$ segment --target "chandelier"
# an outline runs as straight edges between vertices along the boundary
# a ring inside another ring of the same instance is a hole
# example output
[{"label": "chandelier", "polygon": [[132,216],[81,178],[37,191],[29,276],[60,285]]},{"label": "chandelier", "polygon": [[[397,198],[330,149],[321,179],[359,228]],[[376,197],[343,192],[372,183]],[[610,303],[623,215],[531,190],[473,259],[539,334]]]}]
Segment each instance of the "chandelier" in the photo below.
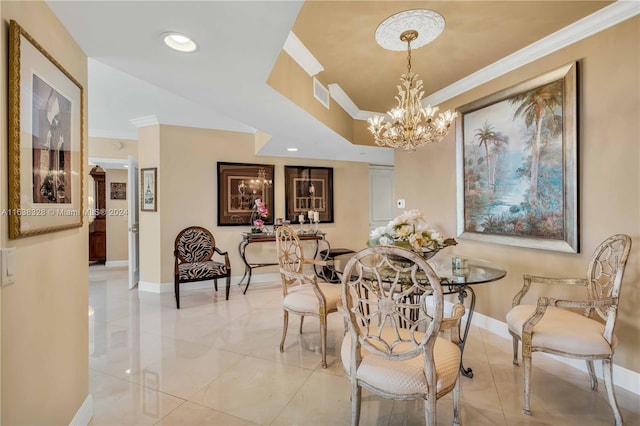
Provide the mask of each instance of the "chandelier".
[{"label": "chandelier", "polygon": [[[418,74],[411,73],[411,43],[418,38],[418,31],[411,28],[400,33],[400,40],[407,45],[408,58],[407,73],[401,75],[401,84],[397,86],[398,94],[395,99],[399,105],[387,112],[392,121],[387,121],[384,116],[376,116],[368,119],[369,126],[368,130],[373,134],[376,145],[403,149],[405,151],[413,151],[417,148],[427,144],[441,141],[447,135],[450,126],[457,116],[457,112],[446,111],[437,115],[439,107],[429,105],[422,107],[421,101],[424,96],[423,84],[422,80],[418,79]],[[394,15],[383,22],[377,31],[379,32],[389,20],[397,31],[399,18],[405,18],[409,12],[414,19],[417,12],[427,12],[430,20],[436,16],[442,21],[435,35],[430,34],[426,37],[431,37],[427,42],[437,37],[444,27],[444,19],[436,12],[425,10],[412,10]],[[390,48],[385,46],[378,40],[383,47]]]},{"label": "chandelier", "polygon": [[263,189],[272,187],[272,180],[267,178],[266,170],[263,168],[259,168],[258,175],[257,179],[251,179],[249,184],[252,189],[256,189],[258,188]]}]

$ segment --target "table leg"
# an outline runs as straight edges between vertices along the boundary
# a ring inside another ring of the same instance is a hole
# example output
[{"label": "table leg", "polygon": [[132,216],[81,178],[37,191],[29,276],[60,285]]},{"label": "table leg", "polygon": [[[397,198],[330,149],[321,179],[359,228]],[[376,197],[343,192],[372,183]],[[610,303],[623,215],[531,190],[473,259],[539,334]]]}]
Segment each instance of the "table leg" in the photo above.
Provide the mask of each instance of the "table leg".
[{"label": "table leg", "polygon": [[243,291],[243,294],[247,294],[246,293],[250,284],[251,279],[252,275],[252,270],[251,266],[248,266],[248,276],[247,283]]},{"label": "table leg", "polygon": [[467,286],[459,291],[458,296],[460,303],[464,304],[464,300],[467,296],[467,291],[471,292],[471,299],[468,314],[463,333],[462,332],[460,342],[459,344],[461,351],[460,372],[465,376],[469,378],[473,378],[473,372],[471,368],[465,368],[463,364],[463,358],[464,350],[473,315],[475,307],[476,297],[474,290],[469,286]]},{"label": "table leg", "polygon": [[247,261],[245,256],[246,248],[248,244],[246,241],[242,241],[239,245],[239,254],[245,265],[245,270],[243,276],[237,285],[241,285],[241,284],[248,275],[247,284],[243,292],[245,295],[249,286],[251,278],[252,269],[250,265]]},{"label": "table leg", "polygon": [[[325,239],[320,240],[316,240],[316,248],[313,259],[315,259],[320,251],[319,246],[321,241],[325,243],[327,247],[325,256],[320,260],[325,261],[329,258],[330,252],[330,243]],[[323,279],[327,282],[331,282],[327,278],[324,272],[324,267],[313,264],[314,274],[315,272],[316,276]]]}]

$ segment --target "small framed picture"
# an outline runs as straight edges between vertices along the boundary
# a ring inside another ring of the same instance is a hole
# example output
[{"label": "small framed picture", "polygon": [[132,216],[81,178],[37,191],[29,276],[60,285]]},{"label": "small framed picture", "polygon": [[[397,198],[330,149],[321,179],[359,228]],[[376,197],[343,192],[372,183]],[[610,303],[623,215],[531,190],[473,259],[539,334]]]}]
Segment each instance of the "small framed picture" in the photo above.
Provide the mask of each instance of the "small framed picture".
[{"label": "small framed picture", "polygon": [[140,168],[141,177],[140,182],[141,180],[141,211],[157,211],[157,168]]},{"label": "small framed picture", "polygon": [[112,182],[111,184],[110,182],[110,199],[115,200],[126,200],[126,183],[116,183]]}]

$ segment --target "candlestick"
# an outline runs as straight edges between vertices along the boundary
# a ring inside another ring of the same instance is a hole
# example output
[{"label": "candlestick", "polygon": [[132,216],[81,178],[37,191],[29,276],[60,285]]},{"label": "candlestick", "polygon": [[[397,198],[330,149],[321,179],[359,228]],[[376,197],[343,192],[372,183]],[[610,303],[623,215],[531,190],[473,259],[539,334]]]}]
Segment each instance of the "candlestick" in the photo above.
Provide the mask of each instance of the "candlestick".
[{"label": "candlestick", "polygon": [[301,213],[298,217],[298,219],[301,224],[304,223],[304,215],[302,214]]},{"label": "candlestick", "polygon": [[312,221],[314,212],[313,210],[309,210],[308,213],[309,222],[310,221]]},{"label": "candlestick", "polygon": [[313,215],[314,222],[318,223],[320,219],[319,218],[319,212],[317,211],[315,211]]}]

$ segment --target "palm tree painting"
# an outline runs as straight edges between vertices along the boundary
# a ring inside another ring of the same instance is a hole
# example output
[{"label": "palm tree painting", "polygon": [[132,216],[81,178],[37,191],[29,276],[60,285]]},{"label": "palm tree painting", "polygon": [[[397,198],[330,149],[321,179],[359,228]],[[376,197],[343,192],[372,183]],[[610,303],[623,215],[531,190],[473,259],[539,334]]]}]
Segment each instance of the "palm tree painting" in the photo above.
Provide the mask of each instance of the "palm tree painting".
[{"label": "palm tree painting", "polygon": [[[556,78],[539,78],[459,108],[464,117],[459,126],[461,150],[459,161],[462,171],[459,175],[459,199],[464,206],[458,217],[463,220],[463,228],[459,228],[460,233],[482,234],[496,237],[488,240],[507,244],[529,246],[522,243],[514,243],[511,237],[525,237],[529,242],[537,240],[567,242],[567,235],[575,239],[569,243],[570,249],[562,246],[561,251],[577,251],[577,219],[575,203],[576,195],[567,192],[567,181],[573,192],[576,188],[575,155],[575,140],[569,141],[571,149],[567,149],[566,135],[575,133],[575,91],[573,87],[576,78],[569,80],[572,90],[567,92],[567,78]],[[567,95],[574,98],[571,102],[567,102]],[[567,105],[572,105],[571,111],[566,111]],[[569,211],[572,217],[567,220]],[[543,245],[536,248],[548,248]]]}]

